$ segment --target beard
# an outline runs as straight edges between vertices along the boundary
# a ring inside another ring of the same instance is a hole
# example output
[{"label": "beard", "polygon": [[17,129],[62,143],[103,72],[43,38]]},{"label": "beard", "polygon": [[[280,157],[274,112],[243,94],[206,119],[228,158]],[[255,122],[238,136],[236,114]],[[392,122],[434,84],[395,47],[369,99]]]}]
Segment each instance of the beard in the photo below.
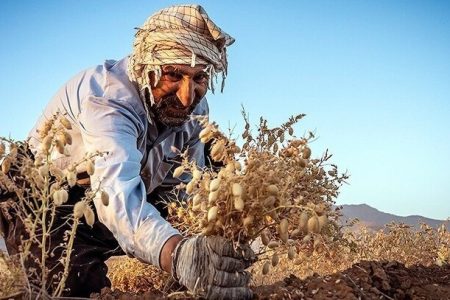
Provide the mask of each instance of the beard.
[{"label": "beard", "polygon": [[177,127],[181,126],[189,120],[191,114],[197,105],[200,101],[200,99],[195,99],[193,103],[189,107],[185,107],[180,100],[176,95],[172,94],[173,95],[168,95],[160,99],[158,103],[154,104],[152,108],[157,122],[168,127]]}]

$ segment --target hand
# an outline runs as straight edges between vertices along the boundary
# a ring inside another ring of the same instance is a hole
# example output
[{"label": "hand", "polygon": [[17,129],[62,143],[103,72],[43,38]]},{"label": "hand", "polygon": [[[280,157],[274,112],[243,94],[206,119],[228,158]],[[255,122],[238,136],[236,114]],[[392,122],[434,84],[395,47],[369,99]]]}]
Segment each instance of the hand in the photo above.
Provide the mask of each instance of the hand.
[{"label": "hand", "polygon": [[249,245],[240,245],[236,250],[232,242],[217,236],[196,236],[187,239],[183,239],[177,246],[173,254],[172,269],[172,274],[174,278],[198,296],[204,297],[208,299],[251,299],[253,295],[252,291],[247,287],[252,276],[245,269],[255,262],[255,256]]}]

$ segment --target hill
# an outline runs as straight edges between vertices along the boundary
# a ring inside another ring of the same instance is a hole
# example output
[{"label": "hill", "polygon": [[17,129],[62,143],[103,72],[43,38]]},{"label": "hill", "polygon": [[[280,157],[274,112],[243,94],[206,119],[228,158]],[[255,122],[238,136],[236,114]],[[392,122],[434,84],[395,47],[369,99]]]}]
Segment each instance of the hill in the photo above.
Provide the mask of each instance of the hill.
[{"label": "hill", "polygon": [[[383,212],[376,209],[366,204],[359,204],[355,205],[342,205],[342,212],[344,216],[344,221],[356,218],[360,220],[360,225],[364,225],[371,229],[376,230],[383,228],[385,224],[387,224],[391,222],[402,223],[416,227],[420,225],[420,223],[425,223],[435,228],[436,228],[446,221],[442,220],[438,220],[425,217],[417,215],[405,216],[405,217]],[[446,222],[447,229],[450,230],[450,222]]]}]

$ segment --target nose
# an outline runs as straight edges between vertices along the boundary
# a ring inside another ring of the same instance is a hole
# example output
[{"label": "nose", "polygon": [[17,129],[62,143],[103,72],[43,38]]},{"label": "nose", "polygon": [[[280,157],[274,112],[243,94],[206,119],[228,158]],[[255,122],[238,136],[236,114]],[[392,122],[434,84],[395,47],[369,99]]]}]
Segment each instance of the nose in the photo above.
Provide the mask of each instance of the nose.
[{"label": "nose", "polygon": [[176,94],[182,103],[184,107],[188,107],[191,106],[194,101],[195,97],[195,84],[193,80],[189,78],[184,78],[180,83],[180,85]]}]

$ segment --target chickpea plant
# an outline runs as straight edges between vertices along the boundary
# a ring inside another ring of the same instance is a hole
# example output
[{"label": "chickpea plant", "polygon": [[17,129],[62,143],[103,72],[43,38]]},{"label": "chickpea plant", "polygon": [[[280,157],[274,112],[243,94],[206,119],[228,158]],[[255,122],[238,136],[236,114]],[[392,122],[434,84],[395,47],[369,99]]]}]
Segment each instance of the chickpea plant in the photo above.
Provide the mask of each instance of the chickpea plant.
[{"label": "chickpea plant", "polygon": [[[71,124],[63,114],[57,113],[38,130],[40,138],[40,148],[32,155],[27,142],[16,142],[10,139],[0,138],[0,159],[1,163],[0,180],[0,195],[4,202],[10,205],[12,213],[21,220],[27,233],[21,240],[19,260],[25,279],[24,293],[31,297],[44,298],[59,297],[64,290],[70,266],[70,260],[77,228],[83,221],[91,227],[96,219],[90,202],[96,197],[101,197],[104,204],[108,204],[108,195],[99,188],[95,190],[87,190],[84,198],[75,204],[73,213],[64,223],[69,229],[65,231],[64,242],[56,246],[51,244],[50,235],[52,231],[57,230],[55,220],[58,209],[66,206],[69,196],[69,191],[77,182],[77,167],[84,166],[88,174],[92,175],[95,170],[93,160],[103,153],[95,153],[87,155],[79,162],[68,166],[62,169],[56,162],[55,155],[66,157],[70,155],[68,146],[72,145],[72,138],[70,134]],[[63,272],[55,273],[49,265],[48,259],[56,256],[63,267]],[[35,257],[31,251],[32,247],[39,247],[39,256]]]},{"label": "chickpea plant", "polygon": [[323,250],[327,242],[338,238],[341,234],[337,222],[340,212],[332,207],[340,187],[348,178],[347,173],[339,174],[337,166],[328,162],[331,156],[327,152],[319,158],[313,158],[309,144],[315,138],[312,133],[305,137],[296,138],[293,127],[304,115],[293,116],[287,122],[276,128],[269,128],[265,119],[260,118],[259,127],[255,136],[251,131],[248,118],[243,110],[245,129],[242,135],[244,142],[241,148],[237,146],[236,141],[224,135],[215,123],[209,123],[206,118],[198,118],[204,129],[198,134],[203,144],[212,141],[211,159],[224,165],[221,169],[207,168],[199,170],[195,163],[188,160],[186,152],[181,153],[183,163],[174,170],[173,176],[178,177],[185,173],[191,174],[191,179],[187,184],[183,183],[176,187],[187,196],[187,201],[178,199],[168,203],[169,218],[174,225],[187,234],[219,235],[237,243],[252,243],[258,240],[260,246],[257,254],[260,260],[266,260],[261,272],[266,275],[272,266],[277,266],[281,256],[293,260],[301,248],[306,244],[318,250]]}]

